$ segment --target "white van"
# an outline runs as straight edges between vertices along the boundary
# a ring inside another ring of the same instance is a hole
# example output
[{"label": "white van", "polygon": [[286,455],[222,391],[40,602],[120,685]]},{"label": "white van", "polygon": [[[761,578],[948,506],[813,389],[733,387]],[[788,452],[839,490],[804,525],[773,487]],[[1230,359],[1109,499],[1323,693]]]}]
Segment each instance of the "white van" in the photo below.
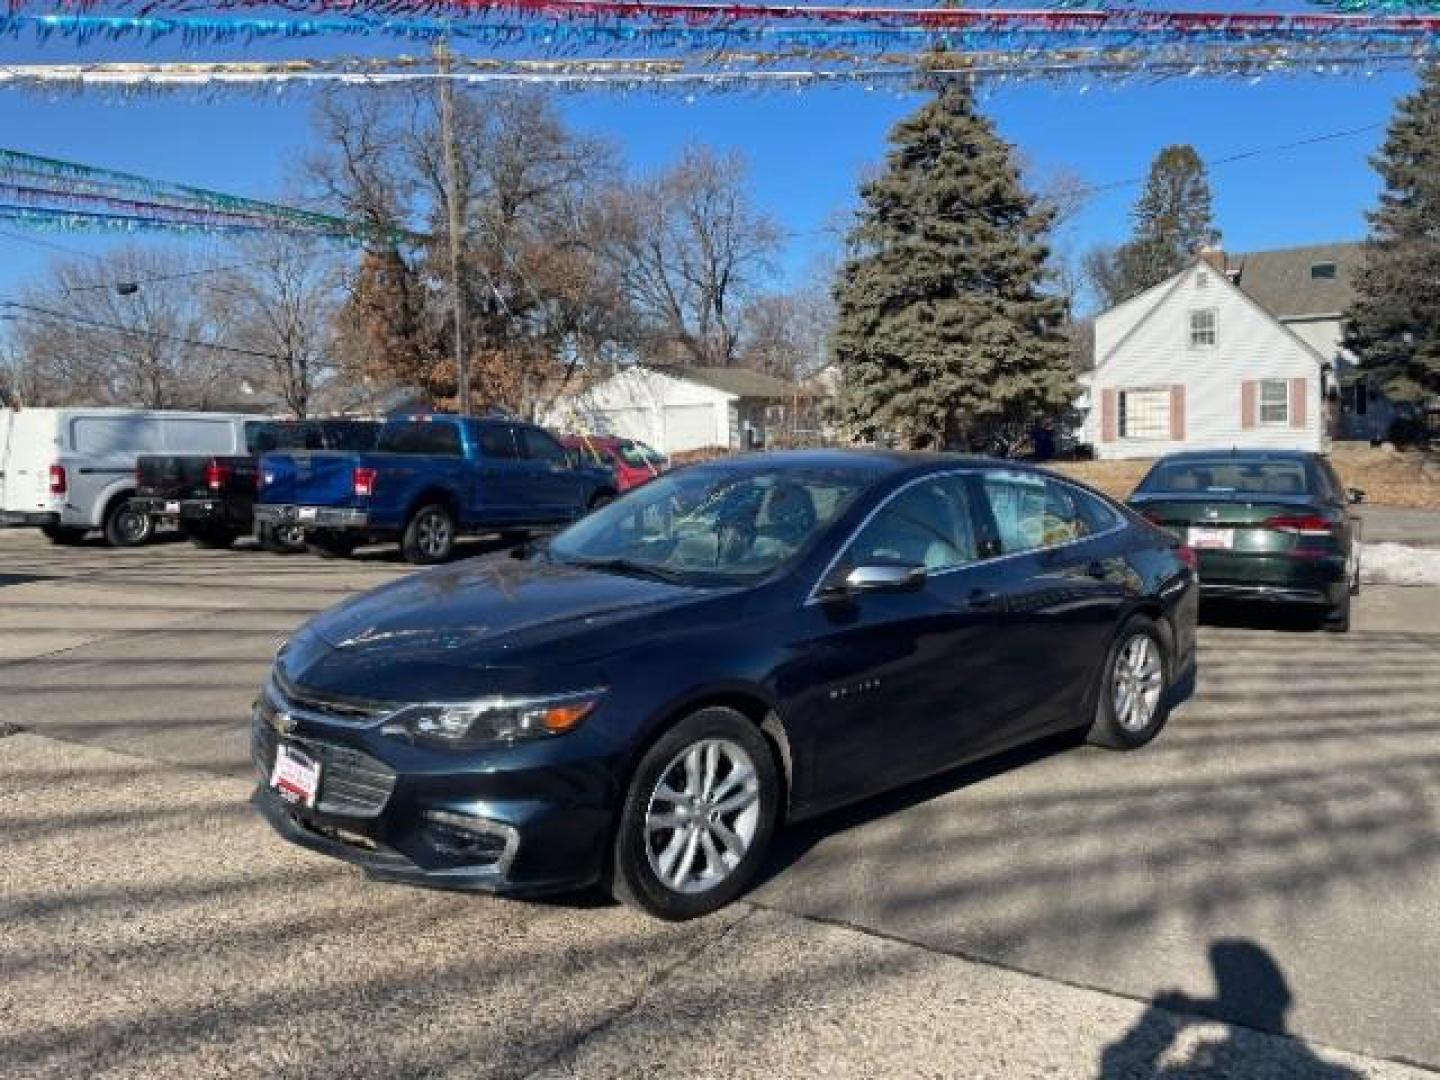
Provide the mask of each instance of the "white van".
[{"label": "white van", "polygon": [[205,454],[246,453],[244,424],[259,417],[233,414],[98,408],[31,408],[0,412],[0,525],[39,527],[54,543],[77,544],[91,529],[102,529],[109,544],[128,547],[148,540],[153,528],[150,519],[129,506],[134,490],[137,457],[146,453]]}]

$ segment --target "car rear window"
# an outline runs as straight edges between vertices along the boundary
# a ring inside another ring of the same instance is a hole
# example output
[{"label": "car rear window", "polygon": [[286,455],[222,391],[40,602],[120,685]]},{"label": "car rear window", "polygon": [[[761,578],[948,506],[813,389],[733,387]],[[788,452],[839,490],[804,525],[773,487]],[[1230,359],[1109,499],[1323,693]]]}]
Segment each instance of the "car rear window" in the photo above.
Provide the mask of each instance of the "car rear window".
[{"label": "car rear window", "polygon": [[1151,494],[1213,493],[1218,494],[1308,494],[1310,486],[1305,462],[1298,460],[1268,460],[1217,458],[1159,462],[1139,485],[1138,491]]},{"label": "car rear window", "polygon": [[449,456],[464,456],[459,430],[455,424],[412,421],[408,422],[394,422],[386,425],[380,434],[376,449],[385,453]]}]

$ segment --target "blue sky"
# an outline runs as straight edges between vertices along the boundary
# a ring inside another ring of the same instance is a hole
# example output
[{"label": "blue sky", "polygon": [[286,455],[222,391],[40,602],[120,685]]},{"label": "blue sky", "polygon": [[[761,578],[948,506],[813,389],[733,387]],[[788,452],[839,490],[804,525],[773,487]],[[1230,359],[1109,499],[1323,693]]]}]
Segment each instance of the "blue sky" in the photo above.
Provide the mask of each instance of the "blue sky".
[{"label": "blue sky", "polygon": [[[1412,75],[1392,73],[1366,77],[1274,76],[1255,82],[1192,78],[1169,81],[1050,85],[1005,84],[984,94],[985,106],[1040,179],[1062,169],[1096,185],[1142,176],[1158,148],[1174,142],[1192,142],[1207,160],[1388,120],[1396,98],[1413,87]],[[741,150],[749,162],[755,198],[793,235],[781,267],[784,279],[799,283],[837,239],[827,228],[854,202],[857,180],[865,169],[882,159],[889,126],[923,100],[914,94],[843,87],[686,97],[678,94],[561,94],[558,104],[575,127],[614,139],[637,170],[661,166],[691,140]],[[247,195],[272,196],[283,188],[307,139],[311,99],[303,92],[204,98],[191,91],[130,97],[100,93],[43,95],[0,89],[0,145]],[[1212,174],[1217,224],[1233,251],[1360,238],[1379,186],[1367,160],[1383,138],[1383,125],[1361,134],[1216,167]],[[1125,239],[1136,186],[1095,196],[1056,241],[1072,251]],[[69,234],[29,233],[35,244],[0,234],[0,295],[10,295],[56,256],[41,243],[94,251],[112,242]],[[67,60],[136,54],[163,59],[178,49],[106,46],[78,54],[59,44],[44,48],[0,38],[0,60]],[[218,242],[204,239],[185,241],[219,263],[226,257]]]}]

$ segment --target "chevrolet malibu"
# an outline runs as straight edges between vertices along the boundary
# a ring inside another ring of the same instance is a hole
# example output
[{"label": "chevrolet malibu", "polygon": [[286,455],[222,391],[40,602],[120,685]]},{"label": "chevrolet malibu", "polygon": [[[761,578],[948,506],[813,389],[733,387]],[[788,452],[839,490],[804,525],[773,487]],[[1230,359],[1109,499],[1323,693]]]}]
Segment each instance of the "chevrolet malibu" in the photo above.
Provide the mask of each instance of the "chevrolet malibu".
[{"label": "chevrolet malibu", "polygon": [[252,715],[252,749],[260,780],[254,802],[288,840],[359,865],[376,879],[522,895],[601,884],[623,900],[668,920],[701,916],[737,898],[758,873],[775,828],[1022,743],[1072,730],[1107,748],[1136,749],[1154,738],[1194,678],[1196,590],[1193,555],[1172,536],[1089,488],[1034,468],[957,456],[827,451],[753,455],[668,473],[514,557],[455,564],[397,581],[312,618],[282,648]]}]

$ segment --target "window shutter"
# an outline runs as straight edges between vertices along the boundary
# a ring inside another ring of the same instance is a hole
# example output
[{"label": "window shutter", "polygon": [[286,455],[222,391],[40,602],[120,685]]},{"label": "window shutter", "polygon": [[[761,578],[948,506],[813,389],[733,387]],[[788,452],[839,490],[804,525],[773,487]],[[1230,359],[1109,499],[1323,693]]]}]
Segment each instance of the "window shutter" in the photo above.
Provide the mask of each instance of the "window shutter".
[{"label": "window shutter", "polygon": [[1186,436],[1186,422],[1185,405],[1186,401],[1185,386],[1181,384],[1172,384],[1170,388],[1170,437],[1172,441],[1183,442]]},{"label": "window shutter", "polygon": [[1252,380],[1244,380],[1241,387],[1241,429],[1246,430],[1254,429],[1257,425],[1258,401],[1258,383]]},{"label": "window shutter", "polygon": [[1100,437],[1102,442],[1111,442],[1116,441],[1118,417],[1118,399],[1117,390],[1110,388],[1104,388],[1101,394],[1101,430]]},{"label": "window shutter", "polygon": [[1295,428],[1304,428],[1307,423],[1308,382],[1306,378],[1291,378],[1289,385],[1289,409],[1290,427]]}]

